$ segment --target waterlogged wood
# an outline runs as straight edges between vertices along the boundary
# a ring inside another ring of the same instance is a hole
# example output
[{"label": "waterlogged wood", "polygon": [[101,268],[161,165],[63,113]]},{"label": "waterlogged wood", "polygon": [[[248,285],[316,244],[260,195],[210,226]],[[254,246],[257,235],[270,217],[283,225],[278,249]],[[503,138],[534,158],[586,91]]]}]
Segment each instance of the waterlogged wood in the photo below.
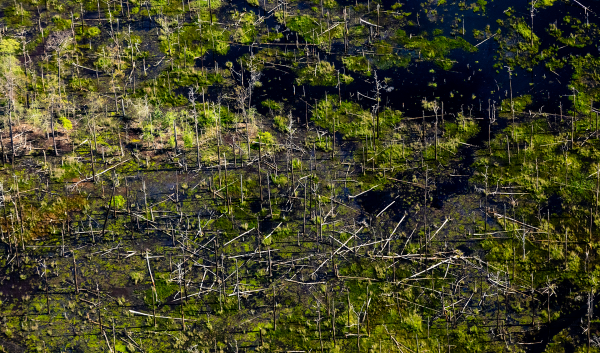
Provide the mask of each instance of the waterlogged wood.
[{"label": "waterlogged wood", "polygon": [[374,189],[379,186],[381,185],[378,185],[380,184],[376,185],[365,191],[353,196],[352,195],[348,196],[350,199],[355,198],[364,194]]},{"label": "waterlogged wood", "polygon": [[95,174],[91,177],[86,178],[78,181],[71,185],[70,187],[73,189],[78,185],[83,182],[89,181],[90,180],[94,180],[98,177],[106,172],[115,168],[131,160],[132,159],[127,159],[127,160],[120,162],[110,167],[99,173]]},{"label": "waterlogged wood", "polygon": [[391,203],[387,205],[384,209],[377,214],[375,218],[380,218],[378,217],[382,214],[390,207],[396,202],[394,201],[391,202]]},{"label": "waterlogged wood", "polygon": [[253,227],[253,228],[247,231],[233,239],[224,244],[223,246],[226,246],[243,236],[249,233],[255,229],[255,227]]},{"label": "waterlogged wood", "polygon": [[[178,320],[183,320],[182,318],[173,317],[159,316],[154,316],[153,314],[149,314],[133,310],[128,310],[128,312],[132,313],[132,314],[145,316],[159,318],[163,319]],[[189,319],[190,318],[184,320],[196,322],[199,320]]]},{"label": "waterlogged wood", "polygon": [[426,188],[424,187],[426,186],[415,183],[407,181],[400,180],[393,178],[387,177],[388,180],[390,180],[404,183],[413,185],[422,188]]}]

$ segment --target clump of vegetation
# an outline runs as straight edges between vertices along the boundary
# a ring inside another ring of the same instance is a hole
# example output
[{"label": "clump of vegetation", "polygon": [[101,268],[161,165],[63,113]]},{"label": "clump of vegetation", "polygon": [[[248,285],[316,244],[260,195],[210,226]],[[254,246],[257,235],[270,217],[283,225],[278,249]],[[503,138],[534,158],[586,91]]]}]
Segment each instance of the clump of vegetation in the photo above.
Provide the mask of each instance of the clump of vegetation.
[{"label": "clump of vegetation", "polygon": [[328,95],[326,99],[318,101],[313,119],[317,125],[327,129],[332,132],[335,131],[350,139],[362,138],[374,135],[378,120],[379,121],[380,132],[385,133],[393,129],[394,126],[401,121],[402,116],[401,112],[389,109],[383,109],[379,113],[379,118],[371,112],[363,109],[360,105],[354,102],[346,101],[339,102],[338,97],[333,95]]},{"label": "clump of vegetation", "polygon": [[396,34],[396,40],[406,48],[418,53],[423,58],[426,60],[432,61],[445,70],[450,70],[454,64],[452,60],[448,59],[447,56],[452,50],[460,49],[469,52],[475,52],[477,49],[461,37],[454,39],[442,36],[436,36],[431,40],[425,39],[425,34],[418,36],[409,37],[404,30],[398,30]]},{"label": "clump of vegetation", "polygon": [[191,0],[188,5],[190,9],[200,10],[204,10],[208,9],[210,4],[210,9],[215,10],[221,7],[223,5],[222,4],[221,0]]},{"label": "clump of vegetation", "polygon": [[407,67],[411,60],[410,56],[406,55],[399,55],[393,52],[393,48],[391,44],[385,41],[379,41],[374,44],[377,56],[375,56],[374,65],[383,70],[388,69],[394,67]]},{"label": "clump of vegetation", "polygon": [[273,111],[273,112],[277,112],[283,109],[283,105],[281,102],[277,102],[271,99],[267,99],[261,102],[261,104],[262,106],[267,108]]},{"label": "clump of vegetation", "polygon": [[278,42],[282,37],[283,39],[283,34],[280,32],[270,32],[266,35],[261,36],[261,42],[266,43]]},{"label": "clump of vegetation", "polygon": [[126,204],[126,201],[124,197],[120,195],[115,195],[111,201],[110,207],[111,207],[114,209],[123,209]]},{"label": "clump of vegetation", "polygon": [[478,12],[480,11],[485,12],[486,10],[487,1],[485,0],[477,0],[472,6],[473,12]]},{"label": "clump of vegetation", "polygon": [[267,152],[272,152],[278,149],[276,138],[268,131],[264,131],[262,132],[258,132],[257,135],[252,144],[252,149],[259,150],[259,144],[260,142],[262,151]]},{"label": "clump of vegetation", "polygon": [[[529,49],[529,50],[537,52],[538,47],[540,42],[539,37],[537,37],[526,23],[522,21],[517,21],[513,26],[517,34],[518,34],[527,42],[525,43],[521,43],[520,49],[525,50]],[[527,47],[527,43],[533,43],[533,46]]]},{"label": "clump of vegetation", "polygon": [[535,7],[537,8],[541,8],[553,6],[556,1],[557,0],[539,0],[535,2]]},{"label": "clump of vegetation", "polygon": [[85,35],[88,37],[97,37],[99,34],[100,36],[101,30],[97,27],[93,26],[86,28]]},{"label": "clump of vegetation", "polygon": [[0,54],[6,55],[10,55],[14,54],[18,51],[19,51],[21,47],[20,43],[16,40],[12,38],[5,37],[0,40]]},{"label": "clump of vegetation", "polygon": [[63,31],[71,28],[71,22],[73,22],[69,19],[63,19],[60,15],[56,15],[52,18],[52,22],[54,23],[58,30]]},{"label": "clump of vegetation", "polygon": [[339,6],[337,2],[334,0],[323,0],[323,2],[321,4],[320,0],[311,0],[312,3],[318,5],[322,4],[325,9],[333,9],[338,7]]},{"label": "clump of vegetation", "polygon": [[68,130],[72,130],[73,128],[72,122],[68,119],[65,117],[60,117],[58,120],[60,124],[64,129]]},{"label": "clump of vegetation", "polygon": [[289,132],[289,123],[288,119],[285,116],[277,115],[275,116],[274,117],[274,125],[276,129],[282,132]]},{"label": "clump of vegetation", "polygon": [[[318,38],[314,36],[314,31],[320,28],[319,23],[314,20],[312,16],[302,15],[293,17],[288,20],[288,27],[292,30],[299,33],[301,35],[310,43],[316,43],[316,38]],[[316,33],[319,34],[319,32]]]},{"label": "clump of vegetation", "polygon": [[350,76],[339,72],[332,63],[325,61],[320,61],[314,67],[309,66],[300,70],[298,73],[298,77],[295,84],[299,85],[308,84],[312,86],[334,86],[338,84],[338,82],[345,85],[352,83],[354,79]]},{"label": "clump of vegetation", "polygon": [[136,285],[144,279],[144,274],[140,272],[131,272],[130,275],[131,280],[135,282],[133,283],[136,284]]},{"label": "clump of vegetation", "polygon": [[[481,129],[474,119],[470,119],[461,114],[456,122],[443,121],[443,138],[439,135],[438,150],[438,155],[440,159],[447,160],[454,157],[464,145],[464,143],[477,134]],[[435,158],[435,146],[430,146],[425,153],[426,156],[430,158]],[[442,131],[442,127],[440,124],[440,134]]]},{"label": "clump of vegetation", "polygon": [[242,25],[233,34],[234,39],[238,42],[244,44],[248,44],[253,42],[258,32],[255,25],[256,17],[253,12],[247,12],[239,16],[239,21]]},{"label": "clump of vegetation", "polygon": [[[328,30],[322,27],[321,23],[317,22],[312,16],[306,15],[299,15],[289,18],[287,21],[287,25],[291,30],[296,32],[303,37],[306,42],[313,44],[325,45],[330,43],[330,40],[339,39],[343,37],[343,26],[338,25]],[[334,4],[336,2],[332,0]]]},{"label": "clump of vegetation", "polygon": [[31,20],[31,13],[25,9],[24,4],[14,2],[14,5],[8,7],[4,9],[4,18],[9,26],[30,26],[33,24]]},{"label": "clump of vegetation", "polygon": [[510,112],[513,110],[516,112],[520,112],[524,111],[526,107],[532,103],[532,95],[524,95],[517,97],[513,97],[512,102],[512,109],[511,106],[511,99],[504,99],[501,104],[501,110],[505,112]]},{"label": "clump of vegetation", "polygon": [[371,75],[371,70],[370,65],[368,61],[365,57],[361,56],[349,56],[345,57],[342,57],[342,61],[348,70],[362,73],[368,76]]},{"label": "clump of vegetation", "polygon": [[147,291],[144,297],[144,302],[150,306],[159,305],[165,302],[167,298],[173,294],[178,290],[178,286],[171,283],[165,278],[160,278],[160,277],[155,280],[155,286]]}]

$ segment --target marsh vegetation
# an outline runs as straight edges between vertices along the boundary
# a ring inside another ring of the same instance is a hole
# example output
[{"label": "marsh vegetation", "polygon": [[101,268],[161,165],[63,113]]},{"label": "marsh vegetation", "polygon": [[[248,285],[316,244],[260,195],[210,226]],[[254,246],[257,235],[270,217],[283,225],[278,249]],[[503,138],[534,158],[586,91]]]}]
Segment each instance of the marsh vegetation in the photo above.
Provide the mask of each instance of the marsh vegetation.
[{"label": "marsh vegetation", "polygon": [[0,351],[13,352],[474,352],[526,351],[569,352],[600,352],[596,300],[600,269],[598,253],[600,176],[598,25],[592,1],[558,0],[389,2],[385,1],[181,0],[0,0]]}]

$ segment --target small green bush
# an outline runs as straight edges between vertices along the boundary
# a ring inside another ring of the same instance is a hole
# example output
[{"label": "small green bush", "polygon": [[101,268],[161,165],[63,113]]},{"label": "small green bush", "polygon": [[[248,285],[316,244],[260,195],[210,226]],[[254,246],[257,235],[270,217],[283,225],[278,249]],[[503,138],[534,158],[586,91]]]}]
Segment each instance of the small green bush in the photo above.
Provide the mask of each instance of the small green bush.
[{"label": "small green bush", "polygon": [[183,133],[183,138],[184,146],[187,148],[193,147],[194,141],[193,137],[194,137],[192,132],[190,131]]},{"label": "small green bush", "polygon": [[281,174],[277,176],[272,175],[272,181],[276,186],[280,187],[285,186],[288,182],[288,180],[286,176],[282,174]]},{"label": "small green bush", "polygon": [[144,274],[140,272],[131,272],[130,275],[131,280],[133,280],[136,285],[143,280],[144,276]]},{"label": "small green bush", "polygon": [[62,18],[58,15],[56,15],[52,18],[52,22],[56,25],[57,29],[62,30],[60,31],[70,29],[71,25],[71,20]]},{"label": "small green bush", "polygon": [[95,37],[99,35],[101,32],[101,30],[97,27],[89,27],[86,31],[86,36],[92,38],[90,37]]},{"label": "small green bush", "polygon": [[270,109],[274,111],[278,111],[281,110],[283,106],[282,103],[278,102],[275,101],[271,99],[268,99],[261,102],[261,104],[262,106]]},{"label": "small green bush", "polygon": [[278,115],[274,117],[274,125],[276,129],[282,132],[288,132],[288,119],[284,116]]},{"label": "small green bush", "polygon": [[371,69],[368,61],[365,57],[361,56],[351,56],[347,57],[342,57],[342,61],[346,68],[351,71],[360,72],[367,75],[371,75]]},{"label": "small green bush", "polygon": [[120,195],[115,195],[112,200],[111,203],[111,207],[115,209],[122,209],[125,205],[126,201],[124,197]]},{"label": "small green bush", "polygon": [[61,117],[58,119],[60,124],[61,125],[67,130],[72,130],[73,128],[72,122],[68,119],[64,117]]},{"label": "small green bush", "polygon": [[307,83],[313,86],[333,86],[337,85],[339,75],[339,82],[346,85],[352,83],[354,79],[351,76],[339,73],[333,65],[332,63],[325,61],[321,61],[315,66],[309,66],[301,70],[296,81],[297,85],[301,85]]},{"label": "small green bush", "polygon": [[14,39],[5,37],[0,41],[0,54],[13,54],[17,52],[20,48],[20,46],[19,42]]}]

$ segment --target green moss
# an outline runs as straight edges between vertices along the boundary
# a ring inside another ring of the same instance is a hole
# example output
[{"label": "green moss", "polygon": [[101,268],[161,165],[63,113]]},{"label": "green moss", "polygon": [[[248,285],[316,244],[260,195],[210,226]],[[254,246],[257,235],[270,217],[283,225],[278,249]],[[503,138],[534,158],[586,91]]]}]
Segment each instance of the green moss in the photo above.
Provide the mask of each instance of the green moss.
[{"label": "green moss", "polygon": [[420,315],[416,312],[413,312],[403,316],[403,322],[404,326],[408,331],[415,332],[420,332],[422,329],[422,319]]},{"label": "green moss", "polygon": [[261,105],[264,107],[271,109],[271,110],[276,112],[279,111],[283,108],[283,103],[274,101],[275,100],[269,99],[267,99],[263,101],[262,100]]},{"label": "green moss", "polygon": [[98,27],[92,26],[93,27],[88,27],[85,32],[85,34],[86,36],[91,38],[100,35],[101,31]]},{"label": "green moss", "polygon": [[[332,132],[335,124],[335,131],[341,133],[346,138],[362,138],[373,135],[373,129],[377,119],[368,110],[364,110],[359,104],[353,102],[343,101],[340,104],[336,96],[328,96],[327,100],[320,100],[317,104],[316,109],[313,115],[313,119],[317,125],[327,129]],[[384,134],[400,121],[402,116],[401,112],[388,109],[379,112],[380,130]],[[324,145],[324,141],[320,141]]]},{"label": "green moss", "polygon": [[354,81],[350,75],[341,74],[335,68],[332,63],[325,61],[321,61],[314,66],[309,66],[300,70],[298,73],[298,77],[295,84],[299,85],[308,84],[312,86],[335,86],[339,82],[347,85]]},{"label": "green moss", "polygon": [[123,196],[119,195],[115,195],[112,199],[110,204],[111,208],[117,209],[121,209],[125,206],[126,202],[125,198]]},{"label": "green moss", "polygon": [[234,40],[243,44],[248,44],[253,42],[255,37],[258,33],[258,30],[255,24],[256,16],[251,12],[246,12],[238,19],[243,25],[233,33]]},{"label": "green moss", "polygon": [[219,8],[223,5],[222,4],[221,0],[194,0],[189,2],[190,9],[191,8],[200,10],[204,9],[208,9],[210,2],[210,8],[214,10]]},{"label": "green moss", "polygon": [[292,30],[297,32],[304,37],[308,41],[311,43],[316,43],[316,37],[312,36],[312,32],[319,29],[319,24],[310,16],[306,15],[302,15],[293,17],[288,20],[288,27]]},{"label": "green moss", "polygon": [[408,49],[420,54],[421,57],[426,60],[433,61],[444,70],[450,70],[454,63],[446,57],[451,51],[459,49],[468,52],[474,52],[478,50],[461,37],[454,39],[442,36],[435,37],[431,40],[427,40],[421,36],[414,36],[410,39],[403,30],[398,30],[396,38],[399,43],[404,45]]},{"label": "green moss", "polygon": [[[287,185],[288,181],[287,177],[282,174],[277,175],[279,176],[272,175],[272,180],[275,185],[280,188],[286,185]],[[287,228],[281,228],[281,227],[277,229],[276,233],[281,236],[282,234],[285,235],[290,235],[291,231]]]},{"label": "green moss", "polygon": [[266,43],[276,42],[283,38],[283,34],[279,32],[270,32],[266,35],[261,36],[261,42]]},{"label": "green moss", "polygon": [[64,19],[58,15],[55,15],[52,19],[52,21],[56,26],[58,30],[63,31],[71,28],[71,20],[69,19]]},{"label": "green moss", "polygon": [[518,21],[514,26],[515,29],[518,34],[523,37],[523,39],[529,43],[531,42],[533,36],[534,49],[535,47],[536,49],[540,41],[538,37],[534,34],[530,28],[526,23],[522,21]]},{"label": "green moss", "polygon": [[361,56],[349,56],[344,58],[343,56],[342,61],[348,70],[358,72],[365,74],[369,76],[371,75],[371,71],[370,66],[368,61],[365,57]]},{"label": "green moss", "polygon": [[94,80],[87,78],[79,78],[73,77],[69,83],[69,86],[73,89],[81,91],[88,91],[93,92],[97,91],[97,88],[95,84]]},{"label": "green moss", "polygon": [[478,8],[482,10],[481,11],[485,12],[486,8],[487,2],[486,0],[477,0],[476,3]]},{"label": "green moss", "polygon": [[31,13],[24,8],[23,4],[15,2],[15,5],[7,7],[4,11],[4,18],[7,24],[11,26],[30,26],[34,23],[31,20]]},{"label": "green moss", "polygon": [[144,279],[144,274],[140,272],[131,272],[130,275],[131,280],[134,281],[134,282],[136,285]]},{"label": "green moss", "polygon": [[411,59],[409,55],[402,56],[395,54],[392,45],[386,41],[379,41],[374,43],[375,51],[377,55],[374,58],[373,65],[380,69],[389,69],[393,67],[407,67]]},{"label": "green moss", "polygon": [[[337,2],[334,0],[323,0],[323,2],[322,3],[324,8],[329,9],[334,9],[338,7],[339,6]],[[320,0],[312,0],[312,2],[318,5],[321,3]]]},{"label": "green moss", "polygon": [[[517,97],[513,97],[512,101],[513,103],[513,108],[515,112],[520,112],[524,111],[526,107],[532,103],[532,95],[524,95]],[[504,112],[511,112],[511,102],[510,98],[502,100],[501,109]]]},{"label": "green moss", "polygon": [[[175,293],[179,288],[178,286],[170,283],[164,278],[155,278],[155,290],[150,289],[145,292],[144,302],[148,305],[152,305],[153,301],[156,304],[160,304],[164,303],[167,298],[171,295]],[[152,300],[154,295],[154,301]]]},{"label": "green moss", "polygon": [[343,25],[338,25],[328,30],[328,29],[314,19],[313,16],[303,15],[299,15],[287,19],[287,27],[294,31],[298,32],[308,43],[324,45],[328,44],[331,37],[331,40],[338,39],[343,37]]},{"label": "green moss", "polygon": [[[270,132],[266,131],[264,132],[258,132],[258,136],[260,136],[260,142],[262,143],[262,147],[263,151],[267,151],[271,150],[275,147],[276,139]],[[257,137],[252,145],[252,149],[258,150],[259,148],[258,146],[259,138]]]},{"label": "green moss", "polygon": [[274,127],[278,130],[282,132],[287,132],[289,131],[288,127],[289,123],[287,118],[283,116],[279,115],[276,115],[274,118]]},{"label": "green moss", "polygon": [[[189,43],[185,50],[186,58],[192,67],[194,62],[191,58],[202,57],[210,50],[214,50],[218,55],[225,55],[229,50],[229,42],[231,33],[227,30],[222,30],[217,24],[209,25],[210,16],[209,11],[199,13],[202,21],[201,26],[185,26],[178,33],[174,33],[168,36],[164,33],[159,37],[161,41],[161,51],[166,54],[177,55],[183,58],[184,51],[182,47],[174,45],[172,43],[182,42]],[[217,22],[215,17],[213,22]]]},{"label": "green moss", "polygon": [[68,119],[64,117],[59,117],[58,121],[63,128],[67,130],[72,130],[73,126],[71,121]]},{"label": "green moss", "polygon": [[353,37],[360,37],[368,35],[368,30],[365,26],[361,25],[357,25],[359,26],[354,26],[350,28],[349,29],[349,35]]},{"label": "green moss", "polygon": [[540,0],[536,2],[535,7],[538,8],[543,8],[553,6],[556,1],[557,0]]},{"label": "green moss", "polygon": [[10,55],[14,54],[18,51],[20,50],[21,46],[19,42],[14,39],[8,37],[4,37],[0,42],[0,54],[5,55]]}]

